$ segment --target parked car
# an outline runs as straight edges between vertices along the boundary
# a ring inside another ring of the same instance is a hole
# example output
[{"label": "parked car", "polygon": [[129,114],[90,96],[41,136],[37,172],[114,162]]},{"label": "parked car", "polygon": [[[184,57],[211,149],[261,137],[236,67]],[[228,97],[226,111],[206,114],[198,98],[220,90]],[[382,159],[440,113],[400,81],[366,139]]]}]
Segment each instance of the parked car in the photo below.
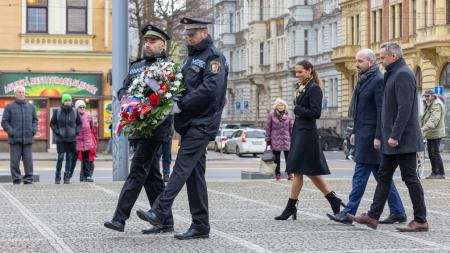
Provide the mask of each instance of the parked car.
[{"label": "parked car", "polygon": [[228,140],[236,130],[237,129],[219,129],[217,136],[216,136],[214,141],[212,141],[208,144],[208,148],[209,150],[213,150],[218,152],[221,150],[223,150],[223,148]]},{"label": "parked car", "polygon": [[340,137],[338,133],[333,129],[327,128],[319,128],[318,131],[320,144],[323,150],[327,150],[336,149],[342,150],[342,146],[344,139],[345,138]]},{"label": "parked car", "polygon": [[246,128],[237,130],[233,134],[228,140],[224,148],[224,152],[229,153],[235,153],[240,157],[244,154],[253,154],[256,158],[257,154],[262,154],[264,151],[266,146],[265,139],[265,130],[258,129],[252,128]]},{"label": "parked car", "polygon": [[353,130],[353,128],[350,124],[349,126],[347,126],[345,133],[345,138],[342,145],[342,149],[345,155],[345,158],[351,160],[353,160],[354,152],[354,147],[350,142],[350,137]]}]

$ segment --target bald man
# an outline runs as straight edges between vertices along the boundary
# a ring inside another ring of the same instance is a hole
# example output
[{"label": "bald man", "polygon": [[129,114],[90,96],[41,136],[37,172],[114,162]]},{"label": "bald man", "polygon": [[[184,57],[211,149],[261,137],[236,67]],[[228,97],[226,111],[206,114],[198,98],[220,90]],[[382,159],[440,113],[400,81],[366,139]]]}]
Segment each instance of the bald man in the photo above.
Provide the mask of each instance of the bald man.
[{"label": "bald man", "polygon": [[[352,182],[352,190],[349,196],[349,201],[347,207],[339,213],[335,215],[327,214],[330,219],[345,224],[352,224],[352,222],[347,216],[347,214],[355,214],[362,198],[371,172],[375,179],[379,180],[378,172],[381,161],[381,154],[380,150],[381,144],[381,112],[384,87],[383,80],[383,74],[379,71],[379,66],[376,62],[376,57],[373,51],[369,49],[362,49],[357,54],[355,58],[355,64],[358,74],[358,81],[353,93],[348,117],[354,120],[354,127],[350,139],[351,144],[355,146],[355,153],[354,160],[356,164]],[[390,215],[379,223],[391,224],[398,222],[406,222],[406,216],[402,201],[393,182],[388,200]]]}]

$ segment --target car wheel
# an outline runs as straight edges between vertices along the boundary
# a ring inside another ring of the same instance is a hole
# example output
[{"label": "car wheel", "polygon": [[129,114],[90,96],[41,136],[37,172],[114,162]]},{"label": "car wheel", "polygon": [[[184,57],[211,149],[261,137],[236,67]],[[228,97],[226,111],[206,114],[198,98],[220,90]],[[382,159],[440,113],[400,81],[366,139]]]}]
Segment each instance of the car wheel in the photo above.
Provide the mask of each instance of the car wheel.
[{"label": "car wheel", "polygon": [[255,153],[254,152],[253,157],[257,157],[259,155]]},{"label": "car wheel", "polygon": [[236,146],[236,154],[238,157],[242,157],[242,154],[240,153],[239,146]]},{"label": "car wheel", "polygon": [[325,151],[329,150],[329,145],[327,141],[325,141],[322,146],[322,149]]}]

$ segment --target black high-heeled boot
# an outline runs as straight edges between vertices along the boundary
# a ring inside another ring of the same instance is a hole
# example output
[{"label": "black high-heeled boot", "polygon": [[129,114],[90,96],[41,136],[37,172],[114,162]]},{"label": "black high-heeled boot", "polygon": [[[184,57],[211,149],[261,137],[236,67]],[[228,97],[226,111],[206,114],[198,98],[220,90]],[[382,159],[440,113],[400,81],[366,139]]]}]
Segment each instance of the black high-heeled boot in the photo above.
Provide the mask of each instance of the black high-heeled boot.
[{"label": "black high-heeled boot", "polygon": [[298,199],[291,199],[291,197],[288,201],[286,208],[285,208],[280,216],[276,216],[275,219],[276,220],[287,220],[291,215],[292,217],[292,219],[295,220],[297,219],[297,208],[296,206],[298,202]]},{"label": "black high-heeled boot", "polygon": [[346,206],[342,201],[341,199],[337,197],[336,193],[333,191],[332,191],[326,195],[325,196],[328,201],[329,202],[333,212],[335,215],[339,213],[340,213],[340,206],[346,207]]}]

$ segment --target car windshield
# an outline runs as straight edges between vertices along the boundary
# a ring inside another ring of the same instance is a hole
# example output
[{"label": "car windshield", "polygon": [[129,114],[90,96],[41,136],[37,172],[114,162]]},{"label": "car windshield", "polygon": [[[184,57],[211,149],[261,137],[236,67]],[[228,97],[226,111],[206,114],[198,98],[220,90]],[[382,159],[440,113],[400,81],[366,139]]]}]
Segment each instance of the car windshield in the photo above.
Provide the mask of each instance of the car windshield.
[{"label": "car windshield", "polygon": [[260,131],[249,131],[246,133],[246,137],[249,138],[265,138],[265,133]]},{"label": "car windshield", "polygon": [[232,134],[236,131],[225,131],[223,132],[223,136],[229,137],[228,138],[232,136]]}]

